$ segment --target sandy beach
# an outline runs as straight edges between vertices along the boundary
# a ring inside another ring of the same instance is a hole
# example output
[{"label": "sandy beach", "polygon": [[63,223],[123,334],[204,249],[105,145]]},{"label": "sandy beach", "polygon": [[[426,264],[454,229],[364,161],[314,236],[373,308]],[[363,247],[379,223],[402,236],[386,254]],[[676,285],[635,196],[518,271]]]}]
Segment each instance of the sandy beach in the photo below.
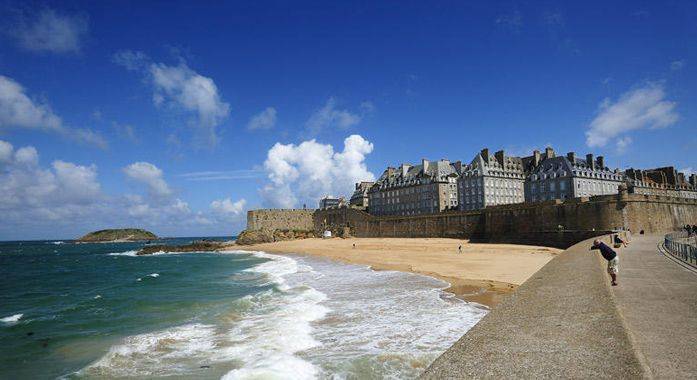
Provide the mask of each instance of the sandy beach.
[{"label": "sandy beach", "polygon": [[[503,244],[474,244],[464,240],[440,238],[375,238],[325,239],[313,238],[243,246],[236,246],[237,249],[283,254],[303,254],[320,256],[353,264],[369,265],[376,270],[393,270],[418,273],[442,279],[452,284],[447,290],[466,300],[492,306],[499,302],[504,296],[514,290],[562,250],[556,248]],[[457,252],[461,244],[463,253]]]}]

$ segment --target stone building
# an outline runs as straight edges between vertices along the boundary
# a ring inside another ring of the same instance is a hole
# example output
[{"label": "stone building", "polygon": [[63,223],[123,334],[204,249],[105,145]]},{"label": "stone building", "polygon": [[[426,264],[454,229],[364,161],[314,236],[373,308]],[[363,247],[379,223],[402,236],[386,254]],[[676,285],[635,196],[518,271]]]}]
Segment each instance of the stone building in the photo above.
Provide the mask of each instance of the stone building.
[{"label": "stone building", "polygon": [[423,159],[420,165],[403,164],[397,168],[388,167],[368,191],[369,213],[376,215],[412,215],[436,213],[446,210],[457,209],[458,204],[457,189],[457,179],[461,170],[461,162],[451,163],[447,160],[431,161]]},{"label": "stone building", "polygon": [[684,173],[679,172],[672,167],[663,167],[659,168],[643,170],[631,168],[625,171],[626,180],[629,192],[632,193],[646,195],[655,195],[675,197],[691,199],[697,199],[697,175],[693,174],[687,178]]},{"label": "stone building", "polygon": [[344,205],[344,199],[342,198],[338,198],[330,196],[326,196],[322,198],[321,198],[319,202],[319,208],[322,209],[326,209],[331,208],[340,207]]},{"label": "stone building", "polygon": [[369,205],[368,191],[372,185],[373,186],[374,182],[368,182],[364,181],[355,184],[355,190],[350,199],[350,206],[356,208],[367,209]]},{"label": "stone building", "polygon": [[469,165],[464,166],[458,181],[459,205],[460,210],[475,210],[494,205],[520,203],[524,203],[524,183],[525,177],[521,157],[506,156],[503,150],[497,152],[491,157],[488,149],[484,149],[474,157]]},{"label": "stone building", "polygon": [[532,202],[556,199],[564,199],[609,194],[616,194],[620,185],[624,183],[624,175],[618,170],[611,170],[605,166],[604,158],[600,155],[596,158],[591,154],[587,154],[585,160],[577,157],[574,152],[570,152],[565,156],[556,156],[554,150],[548,147],[543,154],[535,150],[532,156],[523,158],[523,164],[527,173],[525,184],[525,202]]}]

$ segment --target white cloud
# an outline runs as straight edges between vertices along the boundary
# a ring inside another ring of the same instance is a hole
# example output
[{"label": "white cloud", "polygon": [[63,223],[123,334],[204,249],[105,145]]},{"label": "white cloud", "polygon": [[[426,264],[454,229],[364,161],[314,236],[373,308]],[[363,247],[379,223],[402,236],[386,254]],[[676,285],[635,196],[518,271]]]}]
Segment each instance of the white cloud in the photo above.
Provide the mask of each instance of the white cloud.
[{"label": "white cloud", "polygon": [[203,141],[206,145],[215,146],[219,139],[216,130],[217,126],[228,117],[230,110],[229,104],[223,101],[213,80],[197,73],[184,64],[177,66],[169,66],[162,64],[151,64],[149,70],[153,80],[154,90],[153,100],[156,105],[168,104],[173,107],[196,113],[197,117],[195,124],[202,134]]},{"label": "white cloud", "polygon": [[670,70],[676,71],[681,70],[685,65],[686,61],[684,60],[678,60],[671,62],[670,68],[672,69]]},{"label": "white cloud", "polygon": [[[315,136],[325,129],[332,128],[346,129],[359,123],[362,119],[363,115],[359,113],[355,113],[345,109],[337,109],[337,102],[334,97],[329,98],[324,106],[313,113],[307,121],[305,125],[310,136]],[[363,110],[368,106],[371,112],[375,107],[369,102],[363,102]]]},{"label": "white cloud", "polygon": [[[586,134],[586,144],[590,147],[602,147],[615,138],[621,138],[630,131],[647,128],[652,129],[663,128],[676,123],[679,117],[675,109],[676,103],[665,99],[665,93],[661,84],[650,84],[623,93],[615,103],[606,98],[600,105],[597,115],[589,125]],[[625,145],[631,140],[619,140],[618,145]]]},{"label": "white cloud", "polygon": [[241,214],[244,210],[247,203],[245,199],[241,199],[235,202],[234,202],[229,198],[219,200],[215,200],[210,204],[210,208],[215,212],[221,215],[226,216],[236,216]]},{"label": "white cloud", "polygon": [[33,129],[58,133],[78,141],[104,149],[107,145],[106,141],[96,132],[86,129],[74,129],[66,127],[59,116],[55,114],[47,104],[33,101],[25,92],[24,88],[17,82],[7,77],[0,75],[0,130],[13,128],[24,129]]},{"label": "white cloud", "polygon": [[621,154],[622,152],[623,154],[632,142],[633,141],[631,137],[629,136],[626,136],[619,138],[616,143],[617,152]]},{"label": "white cloud", "polygon": [[27,50],[37,52],[64,53],[75,53],[80,51],[82,41],[87,33],[88,29],[88,23],[87,18],[79,15],[62,15],[50,9],[46,9],[39,12],[37,16],[30,20],[22,20],[14,31],[12,32],[21,47]]},{"label": "white cloud", "polygon": [[355,182],[374,180],[374,176],[366,167],[365,158],[373,149],[373,144],[358,135],[351,135],[344,140],[344,149],[340,152],[334,152],[333,146],[318,143],[314,140],[305,141],[298,145],[277,143],[268,152],[264,167],[270,182],[261,190],[261,194],[266,204],[273,207],[297,207],[303,202],[313,208],[320,197],[329,194],[350,196]]},{"label": "white cloud", "polygon": [[220,171],[205,171],[185,173],[177,175],[189,181],[206,181],[229,180],[255,179],[264,175],[263,171],[255,169],[240,169],[242,170]]},{"label": "white cloud", "polygon": [[[130,194],[110,196],[103,193],[99,182],[96,165],[81,165],[56,159],[47,167],[41,167],[37,149],[27,146],[16,149],[8,142],[0,140],[0,213],[2,221],[0,225],[0,240],[12,240],[34,238],[72,238],[96,229],[135,226],[152,230],[158,234],[174,235],[197,234],[202,236],[230,232],[243,227],[244,219],[228,213],[208,209],[204,212],[192,210],[187,202],[179,198],[158,196],[152,197]],[[154,191],[165,194],[168,188],[162,179],[163,173],[153,165],[142,163],[131,168],[130,172]],[[229,201],[229,206],[223,199],[221,211],[235,211],[240,205],[244,208],[245,203]]]},{"label": "white cloud", "polygon": [[277,112],[275,108],[271,107],[267,107],[267,108],[258,114],[252,117],[247,124],[247,128],[250,130],[256,130],[260,129],[265,130],[273,128],[275,126],[277,118]]},{"label": "white cloud", "polygon": [[171,195],[172,191],[164,180],[162,171],[156,166],[147,162],[136,162],[123,169],[124,173],[130,178],[139,182],[146,184],[151,194],[156,197],[167,197]]}]

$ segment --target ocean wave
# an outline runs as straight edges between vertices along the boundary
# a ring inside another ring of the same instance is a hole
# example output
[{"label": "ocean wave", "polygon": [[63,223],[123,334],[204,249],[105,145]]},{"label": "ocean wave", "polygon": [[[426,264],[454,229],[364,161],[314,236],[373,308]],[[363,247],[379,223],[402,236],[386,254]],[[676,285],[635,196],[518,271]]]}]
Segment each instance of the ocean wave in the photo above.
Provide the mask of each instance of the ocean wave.
[{"label": "ocean wave", "polygon": [[119,252],[108,253],[107,255],[112,256],[125,256],[136,257],[138,251],[132,250],[131,251]]},{"label": "ocean wave", "polygon": [[17,323],[23,316],[24,315],[20,313],[2,318],[0,318],[0,322],[4,323],[9,325]]},{"label": "ocean wave", "polygon": [[208,362],[211,352],[215,351],[217,347],[216,331],[214,326],[202,324],[189,324],[167,330],[131,336],[125,339],[121,344],[114,346],[100,359],[78,372],[79,375],[102,377],[137,377],[164,376],[176,374],[183,374],[199,368],[198,363],[203,362]]}]

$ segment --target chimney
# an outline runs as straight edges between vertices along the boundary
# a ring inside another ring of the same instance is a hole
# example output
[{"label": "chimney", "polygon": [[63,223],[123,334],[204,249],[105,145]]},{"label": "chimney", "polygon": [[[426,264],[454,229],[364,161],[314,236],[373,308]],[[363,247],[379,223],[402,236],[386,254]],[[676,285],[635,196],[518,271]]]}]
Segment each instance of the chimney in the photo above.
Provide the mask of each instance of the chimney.
[{"label": "chimney", "polygon": [[595,164],[593,154],[587,154],[586,157],[586,162],[589,167],[591,170],[595,170]]},{"label": "chimney", "polygon": [[489,162],[489,152],[488,148],[485,148],[481,150],[481,155],[484,161],[487,163]]},{"label": "chimney", "polygon": [[539,166],[541,159],[540,151],[538,150],[534,150],[533,155],[533,166],[535,167]]},{"label": "chimney", "polygon": [[598,166],[601,170],[605,168],[604,159],[604,157],[602,156],[598,156],[597,159],[597,164]]},{"label": "chimney", "polygon": [[546,158],[554,158],[555,156],[555,154],[553,148],[549,147],[546,147],[545,150],[545,154]]},{"label": "chimney", "polygon": [[453,163],[453,164],[458,174],[460,174],[462,171],[462,162],[459,160]]},{"label": "chimney", "polygon": [[429,165],[429,161],[427,159],[423,158],[422,159],[422,168],[424,173],[427,173]]},{"label": "chimney", "polygon": [[505,166],[505,155],[504,150],[500,150],[495,153],[495,157],[499,164],[503,167]]},{"label": "chimney", "polygon": [[409,169],[409,165],[403,163],[400,168],[401,170],[401,175],[404,176],[406,175]]},{"label": "chimney", "polygon": [[697,187],[697,174],[691,174],[689,178],[690,178],[689,182],[693,187]]},{"label": "chimney", "polygon": [[576,156],[575,152],[568,152],[567,155],[568,160],[572,162],[571,163],[573,166],[575,163]]}]

